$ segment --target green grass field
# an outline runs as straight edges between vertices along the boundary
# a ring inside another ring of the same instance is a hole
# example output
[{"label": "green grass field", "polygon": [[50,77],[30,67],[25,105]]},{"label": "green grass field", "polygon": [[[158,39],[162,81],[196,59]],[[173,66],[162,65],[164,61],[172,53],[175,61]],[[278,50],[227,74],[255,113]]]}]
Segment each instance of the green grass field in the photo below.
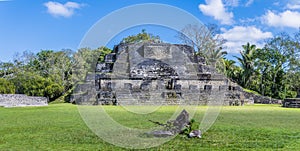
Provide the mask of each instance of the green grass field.
[{"label": "green grass field", "polygon": [[[217,120],[213,126],[205,133],[201,139],[189,139],[182,136],[178,136],[164,144],[149,150],[285,150],[299,150],[300,146],[300,109],[294,109],[282,108],[277,105],[253,105],[255,106],[231,107],[223,107]],[[97,150],[127,150],[105,142],[92,132],[86,125],[82,119],[75,105],[67,104],[55,104],[44,107],[8,108],[0,108],[0,150]],[[149,128],[155,125],[147,120],[151,119],[163,122],[171,116],[176,108],[175,106],[168,106],[159,108],[156,112],[149,114],[133,114],[118,106],[106,106],[105,109],[110,116],[118,122],[126,126],[134,128]],[[197,111],[193,119],[200,121],[205,111],[205,107],[197,107]],[[91,109],[100,108],[98,107],[90,107]]]}]

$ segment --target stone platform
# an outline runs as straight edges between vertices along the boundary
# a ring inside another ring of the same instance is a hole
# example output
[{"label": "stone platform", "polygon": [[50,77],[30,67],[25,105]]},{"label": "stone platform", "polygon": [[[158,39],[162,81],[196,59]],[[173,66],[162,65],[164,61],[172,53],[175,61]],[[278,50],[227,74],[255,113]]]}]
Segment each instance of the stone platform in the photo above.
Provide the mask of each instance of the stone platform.
[{"label": "stone platform", "polygon": [[294,108],[300,108],[300,98],[286,98],[285,100],[284,98],[283,107]]},{"label": "stone platform", "polygon": [[241,88],[221,74],[217,73],[214,67],[207,65],[203,57],[196,56],[195,50],[191,47],[187,45],[162,43],[154,43],[142,42],[144,43],[126,44],[120,44],[115,47],[112,53],[105,56],[105,62],[97,62],[95,72],[88,75],[84,84],[79,85],[76,89],[73,98],[77,104],[106,105],[110,104],[117,105],[172,105],[176,104],[199,105],[204,105],[213,100],[218,100],[225,105],[237,104],[241,105],[248,102],[242,99]]},{"label": "stone platform", "polygon": [[291,108],[300,108],[300,90],[299,88],[297,94],[296,98],[288,98],[284,99],[282,106],[284,107]]}]

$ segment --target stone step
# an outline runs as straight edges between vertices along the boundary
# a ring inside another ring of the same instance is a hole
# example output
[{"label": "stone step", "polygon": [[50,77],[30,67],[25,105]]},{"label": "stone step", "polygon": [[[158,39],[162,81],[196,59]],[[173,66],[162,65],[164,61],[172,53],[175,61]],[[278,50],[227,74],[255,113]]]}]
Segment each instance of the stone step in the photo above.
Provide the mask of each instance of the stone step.
[{"label": "stone step", "polygon": [[130,72],[129,69],[129,63],[115,63],[113,69],[113,73],[129,73]]}]

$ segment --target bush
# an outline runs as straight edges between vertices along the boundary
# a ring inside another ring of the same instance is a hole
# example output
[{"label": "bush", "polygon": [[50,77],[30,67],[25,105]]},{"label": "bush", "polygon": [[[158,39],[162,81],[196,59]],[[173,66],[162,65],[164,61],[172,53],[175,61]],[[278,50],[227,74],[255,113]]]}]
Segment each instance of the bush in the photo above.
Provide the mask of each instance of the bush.
[{"label": "bush", "polygon": [[62,93],[64,90],[63,86],[62,86],[58,84],[54,83],[50,85],[45,88],[45,96],[49,97],[50,100],[53,100],[57,98],[62,95]]},{"label": "bush", "polygon": [[297,96],[297,92],[295,91],[287,91],[286,93],[282,92],[279,93],[279,95],[281,99],[290,98],[295,98]]},{"label": "bush", "polygon": [[0,78],[0,94],[14,94],[15,92],[15,88],[14,84],[7,80],[3,78]]},{"label": "bush", "polygon": [[64,91],[64,87],[61,85],[52,81],[50,78],[45,78],[37,74],[28,72],[24,72],[26,73],[19,74],[12,80],[14,83],[16,87],[16,92],[20,94],[25,94],[29,96],[41,96],[48,97],[50,101],[52,101],[62,95],[63,91]]}]

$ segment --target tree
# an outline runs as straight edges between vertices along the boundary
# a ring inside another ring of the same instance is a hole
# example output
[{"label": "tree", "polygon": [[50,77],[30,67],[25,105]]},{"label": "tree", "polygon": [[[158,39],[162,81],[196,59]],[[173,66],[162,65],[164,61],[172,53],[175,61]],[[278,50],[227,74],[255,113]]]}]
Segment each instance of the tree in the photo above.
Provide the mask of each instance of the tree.
[{"label": "tree", "polygon": [[30,65],[32,65],[35,71],[38,72],[39,72],[40,75],[47,77],[50,75],[51,75],[51,68],[55,62],[54,63],[55,59],[54,52],[53,50],[40,50],[42,51],[38,52],[34,59],[30,61]]},{"label": "tree", "polygon": [[183,42],[183,43],[191,46],[197,49],[197,55],[203,56],[207,58],[215,51],[221,51],[223,47],[222,48],[223,45],[226,41],[219,33],[218,27],[216,25],[212,24],[206,26],[204,25],[197,25],[199,24],[192,25],[190,24],[186,26],[178,33],[177,37]]},{"label": "tree", "polygon": [[0,77],[4,78],[9,76],[15,72],[14,64],[10,62],[1,62],[0,65]]},{"label": "tree", "polygon": [[73,64],[73,54],[72,50],[68,49],[62,49],[64,50],[54,52],[53,50],[42,50],[35,55],[28,63],[25,68],[29,71],[50,79],[54,82],[64,87],[64,90],[67,91],[72,87],[71,77]]},{"label": "tree", "polygon": [[57,83],[53,82],[50,78],[46,78],[36,74],[37,73],[25,72],[24,73],[20,73],[17,75],[11,80],[14,84],[16,88],[16,92],[19,94],[25,94],[29,96],[42,96],[47,97],[52,101],[56,98],[63,94],[64,90],[63,86]]},{"label": "tree", "polygon": [[62,95],[63,90],[64,92],[64,87],[56,83],[51,83],[51,84],[47,86],[44,90],[45,96],[46,96],[50,99],[48,100],[54,100]]},{"label": "tree", "polygon": [[141,32],[141,33],[136,34],[138,35],[133,35],[126,37],[122,39],[121,43],[132,43],[147,42],[161,43],[161,41],[159,36],[153,36],[153,35],[149,33],[148,34],[144,28]]},{"label": "tree", "polygon": [[[22,56],[18,55],[15,56],[13,68],[17,70],[13,70],[13,74],[11,74],[10,79],[14,84],[16,88],[16,92],[20,94],[24,94],[32,96],[44,96],[48,97],[51,101],[59,95],[63,94],[72,88],[72,82],[71,78],[73,63],[73,53],[70,49],[65,49],[60,51],[46,50],[42,50],[36,54],[31,53],[27,51],[22,54]],[[50,95],[47,91],[57,92]]]},{"label": "tree", "polygon": [[98,62],[104,62],[105,56],[110,53],[112,52],[112,50],[106,47],[102,46],[102,47],[97,48],[97,50],[95,50],[100,52],[100,54],[98,58]]},{"label": "tree", "polygon": [[100,47],[98,48],[93,50],[89,48],[82,48],[77,51],[73,56],[74,61],[72,73],[73,73],[73,80],[77,82],[82,81],[84,80],[88,72],[94,72],[96,67],[97,62],[103,62],[104,60],[105,55],[111,53],[112,51],[112,50],[106,47]]},{"label": "tree", "polygon": [[258,49],[257,53],[256,51],[256,56],[257,60],[255,62],[256,71],[259,73],[259,78],[256,78],[260,81],[259,84],[259,88],[255,91],[258,91],[260,94],[265,95],[267,91],[266,91],[269,84],[268,79],[270,79],[270,68],[272,65],[271,63],[267,61],[269,56],[270,55],[265,55],[261,53],[268,53],[270,52],[265,52],[264,49]]},{"label": "tree", "polygon": [[[84,48],[80,49],[75,53],[69,49],[63,49],[60,51],[46,50],[42,50],[35,54],[28,51],[25,51],[22,55],[16,54],[12,63],[8,62],[0,62],[0,78],[5,78],[0,82],[1,92],[8,93],[6,89],[2,89],[2,86],[9,88],[11,87],[6,86],[6,82],[2,84],[3,80],[9,81],[13,87],[14,85],[13,92],[20,94],[25,94],[31,96],[43,96],[47,97],[52,101],[57,98],[61,96],[66,96],[72,91],[69,91],[73,88],[74,84],[72,77],[78,75],[83,81],[88,72],[94,72],[98,61],[103,61],[105,55],[112,52],[109,48],[104,47],[100,47],[93,50],[88,48]],[[83,76],[77,73],[83,71]]]},{"label": "tree", "polygon": [[7,80],[3,78],[0,78],[0,84],[1,82],[0,87],[0,94],[14,94],[15,92],[15,88],[14,84]]},{"label": "tree", "polygon": [[51,79],[56,83],[63,87],[64,91],[65,92],[69,90],[72,86],[72,81],[71,81],[73,62],[73,57],[72,59],[73,54],[74,54],[72,50],[68,49],[64,49],[64,50],[59,51],[54,54],[54,59],[55,57],[54,63],[52,67],[52,75],[56,75],[56,78],[50,76]]},{"label": "tree", "polygon": [[[259,49],[254,45],[247,44],[243,46],[244,50],[241,53],[241,57],[236,57],[241,66],[235,69],[232,61],[223,60],[226,71],[225,69],[224,74],[233,79],[236,77],[235,82],[236,82],[245,88],[250,89],[256,91],[265,96],[270,96],[270,97],[283,99],[289,97],[295,97],[297,92],[300,88],[300,31],[299,31],[292,36],[285,33],[278,34],[274,37],[267,40],[263,48]],[[236,72],[238,74],[232,74]]]},{"label": "tree", "polygon": [[225,59],[222,59],[224,69],[223,72],[227,77],[233,80],[235,76],[236,72],[235,68],[237,67],[234,65],[236,62],[232,60],[230,60],[223,58]]},{"label": "tree", "polygon": [[242,46],[244,50],[240,51],[241,58],[236,56],[234,57],[238,59],[238,60],[242,69],[241,77],[240,82],[239,84],[243,87],[247,88],[248,87],[249,87],[250,82],[254,72],[254,62],[255,58],[254,54],[256,50],[257,50],[256,45],[250,45],[250,43],[245,44],[247,45],[242,45]]},{"label": "tree", "polygon": [[[289,87],[290,88],[286,90],[288,90],[296,92],[298,92],[298,95],[300,95],[300,71],[295,71],[297,72],[288,72],[286,76],[287,82]],[[286,96],[289,97],[296,97],[294,96]],[[295,96],[295,93],[294,94]]]},{"label": "tree", "polygon": [[218,67],[216,68],[221,69],[223,65],[222,60],[227,54],[227,52],[226,51],[222,51],[222,48],[218,48],[220,49],[214,49],[209,52],[207,52],[206,57],[207,64],[214,66],[212,67]]},{"label": "tree", "polygon": [[299,59],[299,45],[297,39],[292,37],[285,33],[281,33],[268,41],[262,50],[257,52],[258,63],[258,67],[261,71],[261,90],[260,88],[261,93],[266,94],[273,97],[280,98],[285,98],[296,93],[291,91],[297,91],[291,86],[295,83],[300,80],[293,79],[296,81],[289,81],[295,77],[297,72],[297,68],[299,68],[299,64],[297,60]]}]

